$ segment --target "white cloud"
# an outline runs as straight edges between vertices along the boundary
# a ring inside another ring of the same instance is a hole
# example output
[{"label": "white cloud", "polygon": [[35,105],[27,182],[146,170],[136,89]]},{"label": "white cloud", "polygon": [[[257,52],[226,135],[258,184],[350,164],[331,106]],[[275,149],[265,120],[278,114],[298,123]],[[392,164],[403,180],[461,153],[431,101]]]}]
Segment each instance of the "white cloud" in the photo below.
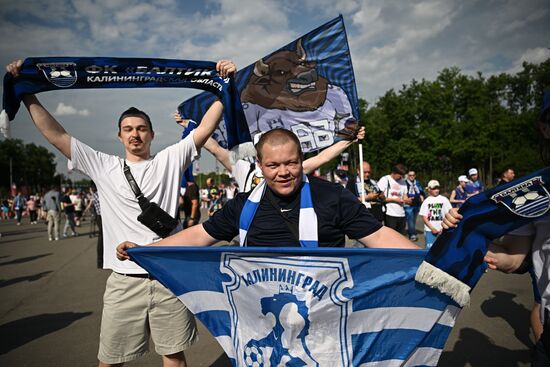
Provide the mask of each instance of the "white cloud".
[{"label": "white cloud", "polygon": [[[413,79],[433,79],[444,67],[457,66],[467,73],[481,71],[485,74],[519,71],[523,61],[540,62],[549,57],[550,5],[547,0],[501,0],[479,1],[429,0],[307,0],[300,2],[289,0],[209,0],[202,2],[175,0],[34,0],[30,2],[3,1],[0,10],[0,32],[6,36],[0,42],[0,63],[31,56],[93,56],[178,58],[202,60],[232,59],[242,68],[341,13],[344,17],[354,65],[359,96],[374,102],[390,88],[398,89]],[[54,108],[57,116],[79,116],[77,123],[66,125],[76,137],[83,137],[92,146],[107,152],[120,154],[115,132],[107,140],[105,131],[115,126],[116,118],[125,108],[134,105],[149,112],[158,132],[154,147],[166,146],[178,137],[170,115],[179,103],[191,95],[190,91],[173,89],[156,91],[119,90],[52,92],[38,96]],[[14,135],[35,137],[30,130],[35,128],[21,112],[16,119],[26,121],[14,124]],[[72,106],[93,106],[88,110]],[[90,130],[89,124],[102,127]]]},{"label": "white cloud", "polygon": [[514,74],[522,70],[522,64],[525,62],[534,64],[538,64],[550,58],[550,48],[545,48],[539,47],[537,48],[527,49],[524,53],[513,62],[513,66],[506,71],[506,73]]},{"label": "white cloud", "polygon": [[84,109],[78,110],[78,109],[74,107],[69,105],[65,105],[64,103],[60,102],[57,106],[56,111],[55,109],[54,115],[59,116],[67,116],[74,115],[85,116],[89,116],[90,113],[89,113],[88,109]]}]

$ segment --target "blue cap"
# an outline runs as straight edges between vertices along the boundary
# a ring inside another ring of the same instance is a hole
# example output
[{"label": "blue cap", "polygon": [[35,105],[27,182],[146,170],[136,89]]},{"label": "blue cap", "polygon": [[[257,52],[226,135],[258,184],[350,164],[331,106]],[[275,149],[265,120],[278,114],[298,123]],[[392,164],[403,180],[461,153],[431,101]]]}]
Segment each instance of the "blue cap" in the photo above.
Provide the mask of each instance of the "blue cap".
[{"label": "blue cap", "polygon": [[542,121],[545,114],[546,113],[547,113],[550,108],[550,90],[549,90],[544,94],[543,103],[540,114],[539,119],[540,120]]}]

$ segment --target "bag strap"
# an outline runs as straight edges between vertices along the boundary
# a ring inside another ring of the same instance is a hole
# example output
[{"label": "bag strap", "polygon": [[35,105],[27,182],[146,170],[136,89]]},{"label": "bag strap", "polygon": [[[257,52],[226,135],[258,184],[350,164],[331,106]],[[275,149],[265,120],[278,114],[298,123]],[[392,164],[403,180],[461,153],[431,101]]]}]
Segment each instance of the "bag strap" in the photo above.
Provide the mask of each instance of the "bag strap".
[{"label": "bag strap", "polygon": [[149,203],[149,200],[144,196],[136,182],[131,172],[130,168],[126,163],[126,161],[124,161],[124,166],[123,168],[124,174],[133,192],[138,200],[138,203],[141,209],[145,210]]}]

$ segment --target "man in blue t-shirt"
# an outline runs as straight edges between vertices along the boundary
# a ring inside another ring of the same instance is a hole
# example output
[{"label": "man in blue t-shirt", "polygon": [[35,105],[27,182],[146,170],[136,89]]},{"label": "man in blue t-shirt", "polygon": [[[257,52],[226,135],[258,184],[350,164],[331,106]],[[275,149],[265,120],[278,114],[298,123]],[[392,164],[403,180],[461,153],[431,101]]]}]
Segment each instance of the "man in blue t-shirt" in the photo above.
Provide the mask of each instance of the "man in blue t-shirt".
[{"label": "man in blue t-shirt", "polygon": [[[318,239],[318,246],[327,247],[343,247],[345,243],[345,235],[360,242],[368,247],[419,248],[406,238],[390,228],[382,226],[355,197],[351,192],[338,185],[314,178],[304,178],[302,165],[303,157],[299,141],[293,133],[284,129],[273,129],[262,136],[256,147],[258,154],[258,163],[266,183],[265,191],[253,205],[257,207],[250,217],[250,205],[255,199],[256,191],[239,194],[207,221],[150,245],[157,246],[209,246],[221,240],[229,241],[238,234],[246,237],[239,239],[248,246],[299,246],[308,241],[304,239],[305,234]],[[117,248],[117,257],[121,260],[129,259],[126,250],[137,245],[131,242],[123,242]],[[302,197],[310,197],[312,202],[312,207],[306,208]],[[242,217],[247,218],[248,227],[244,231]],[[304,191],[308,185],[311,193]]]}]

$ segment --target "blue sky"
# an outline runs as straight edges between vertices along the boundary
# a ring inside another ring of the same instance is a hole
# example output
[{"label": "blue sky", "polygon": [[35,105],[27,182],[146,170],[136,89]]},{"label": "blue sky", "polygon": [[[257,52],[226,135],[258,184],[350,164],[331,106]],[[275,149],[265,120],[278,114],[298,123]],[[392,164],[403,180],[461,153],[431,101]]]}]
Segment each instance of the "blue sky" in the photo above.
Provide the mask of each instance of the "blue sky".
[{"label": "blue sky", "polygon": [[[443,67],[457,66],[465,73],[474,74],[479,71],[487,75],[504,72],[513,73],[519,70],[523,61],[538,63],[550,57],[550,2],[546,0],[479,0],[404,1],[330,0],[275,1],[261,0],[216,0],[194,1],[158,0],[143,1],[123,0],[58,0],[18,1],[0,0],[0,30],[4,36],[0,42],[0,62],[4,65],[15,59],[36,56],[83,56],[150,57],[205,60],[232,59],[242,68],[341,13],[346,24],[359,96],[373,103],[390,88],[398,89],[413,79],[433,79]],[[179,103],[196,93],[190,90],[159,89],[119,90],[79,90],[43,93],[38,97],[71,134],[93,147],[108,153],[123,155],[123,149],[116,137],[116,121],[120,113],[131,105],[150,112],[156,132],[153,153],[173,143],[180,136],[180,128],[174,124],[171,115]],[[12,137],[49,147],[33,125],[23,108],[12,124]],[[214,159],[204,152],[200,162],[201,171],[214,170]],[[58,171],[66,173],[66,160],[57,153]]]}]

